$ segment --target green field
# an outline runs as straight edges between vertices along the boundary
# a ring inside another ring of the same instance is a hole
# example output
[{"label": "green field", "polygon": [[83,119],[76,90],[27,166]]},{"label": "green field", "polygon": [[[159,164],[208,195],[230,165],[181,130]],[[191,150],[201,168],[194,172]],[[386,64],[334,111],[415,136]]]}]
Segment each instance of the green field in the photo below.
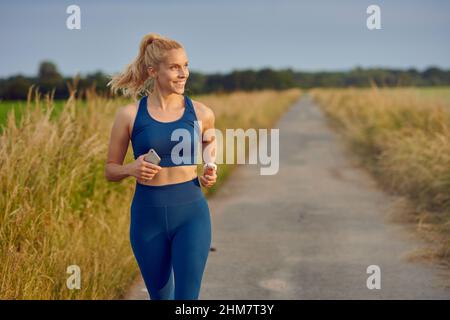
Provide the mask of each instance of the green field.
[{"label": "green field", "polygon": [[[14,112],[16,120],[16,125],[18,125],[26,107],[27,101],[0,101],[0,133],[4,132],[3,131],[3,125],[5,125],[7,120],[7,116],[9,112]],[[54,103],[54,108],[51,115],[51,119],[55,119],[61,112],[63,107],[67,100],[56,100],[52,103]],[[46,110],[47,106],[42,100],[42,109]],[[85,105],[85,102],[81,101],[77,101],[77,105]],[[34,103],[32,100],[31,105],[33,109]]]}]

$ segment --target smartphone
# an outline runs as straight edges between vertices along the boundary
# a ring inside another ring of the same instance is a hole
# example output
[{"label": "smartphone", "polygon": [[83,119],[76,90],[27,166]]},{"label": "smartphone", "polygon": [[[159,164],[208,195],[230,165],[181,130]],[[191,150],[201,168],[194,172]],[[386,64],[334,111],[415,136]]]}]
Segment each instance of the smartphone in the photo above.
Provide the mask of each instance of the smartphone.
[{"label": "smartphone", "polygon": [[152,148],[151,148],[148,153],[144,156],[144,160],[148,162],[152,163],[156,165],[160,165],[159,164],[161,160],[161,159],[154,149]]}]

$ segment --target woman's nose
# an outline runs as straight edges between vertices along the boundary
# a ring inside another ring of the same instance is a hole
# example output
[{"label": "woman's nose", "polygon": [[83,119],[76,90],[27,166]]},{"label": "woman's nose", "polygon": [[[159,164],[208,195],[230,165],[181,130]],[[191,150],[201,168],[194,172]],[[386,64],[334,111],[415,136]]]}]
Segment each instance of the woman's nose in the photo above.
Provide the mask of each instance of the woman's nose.
[{"label": "woman's nose", "polygon": [[183,77],[181,78],[185,78],[189,75],[189,71],[186,69],[182,70],[181,69],[181,73],[180,71],[179,76]]}]

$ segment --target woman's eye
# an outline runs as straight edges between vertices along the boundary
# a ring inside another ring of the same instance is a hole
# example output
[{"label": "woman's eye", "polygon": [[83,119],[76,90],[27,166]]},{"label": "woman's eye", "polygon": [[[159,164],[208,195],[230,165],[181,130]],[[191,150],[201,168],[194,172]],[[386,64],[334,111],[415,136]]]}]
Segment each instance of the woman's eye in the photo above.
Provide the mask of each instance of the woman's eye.
[{"label": "woman's eye", "polygon": [[[177,66],[173,66],[169,68],[172,70],[174,70],[178,68]],[[187,68],[190,66],[186,65],[184,66]]]}]

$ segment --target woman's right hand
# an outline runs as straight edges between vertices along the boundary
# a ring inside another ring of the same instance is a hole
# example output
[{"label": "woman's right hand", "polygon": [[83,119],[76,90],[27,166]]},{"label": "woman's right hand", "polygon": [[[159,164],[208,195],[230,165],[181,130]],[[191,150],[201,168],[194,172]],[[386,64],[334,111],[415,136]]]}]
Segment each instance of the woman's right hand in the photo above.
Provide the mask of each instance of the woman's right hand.
[{"label": "woman's right hand", "polygon": [[139,156],[135,161],[130,164],[130,174],[140,180],[149,180],[153,179],[154,175],[158,173],[158,172],[163,168],[159,166],[144,160],[145,153],[144,155]]}]

